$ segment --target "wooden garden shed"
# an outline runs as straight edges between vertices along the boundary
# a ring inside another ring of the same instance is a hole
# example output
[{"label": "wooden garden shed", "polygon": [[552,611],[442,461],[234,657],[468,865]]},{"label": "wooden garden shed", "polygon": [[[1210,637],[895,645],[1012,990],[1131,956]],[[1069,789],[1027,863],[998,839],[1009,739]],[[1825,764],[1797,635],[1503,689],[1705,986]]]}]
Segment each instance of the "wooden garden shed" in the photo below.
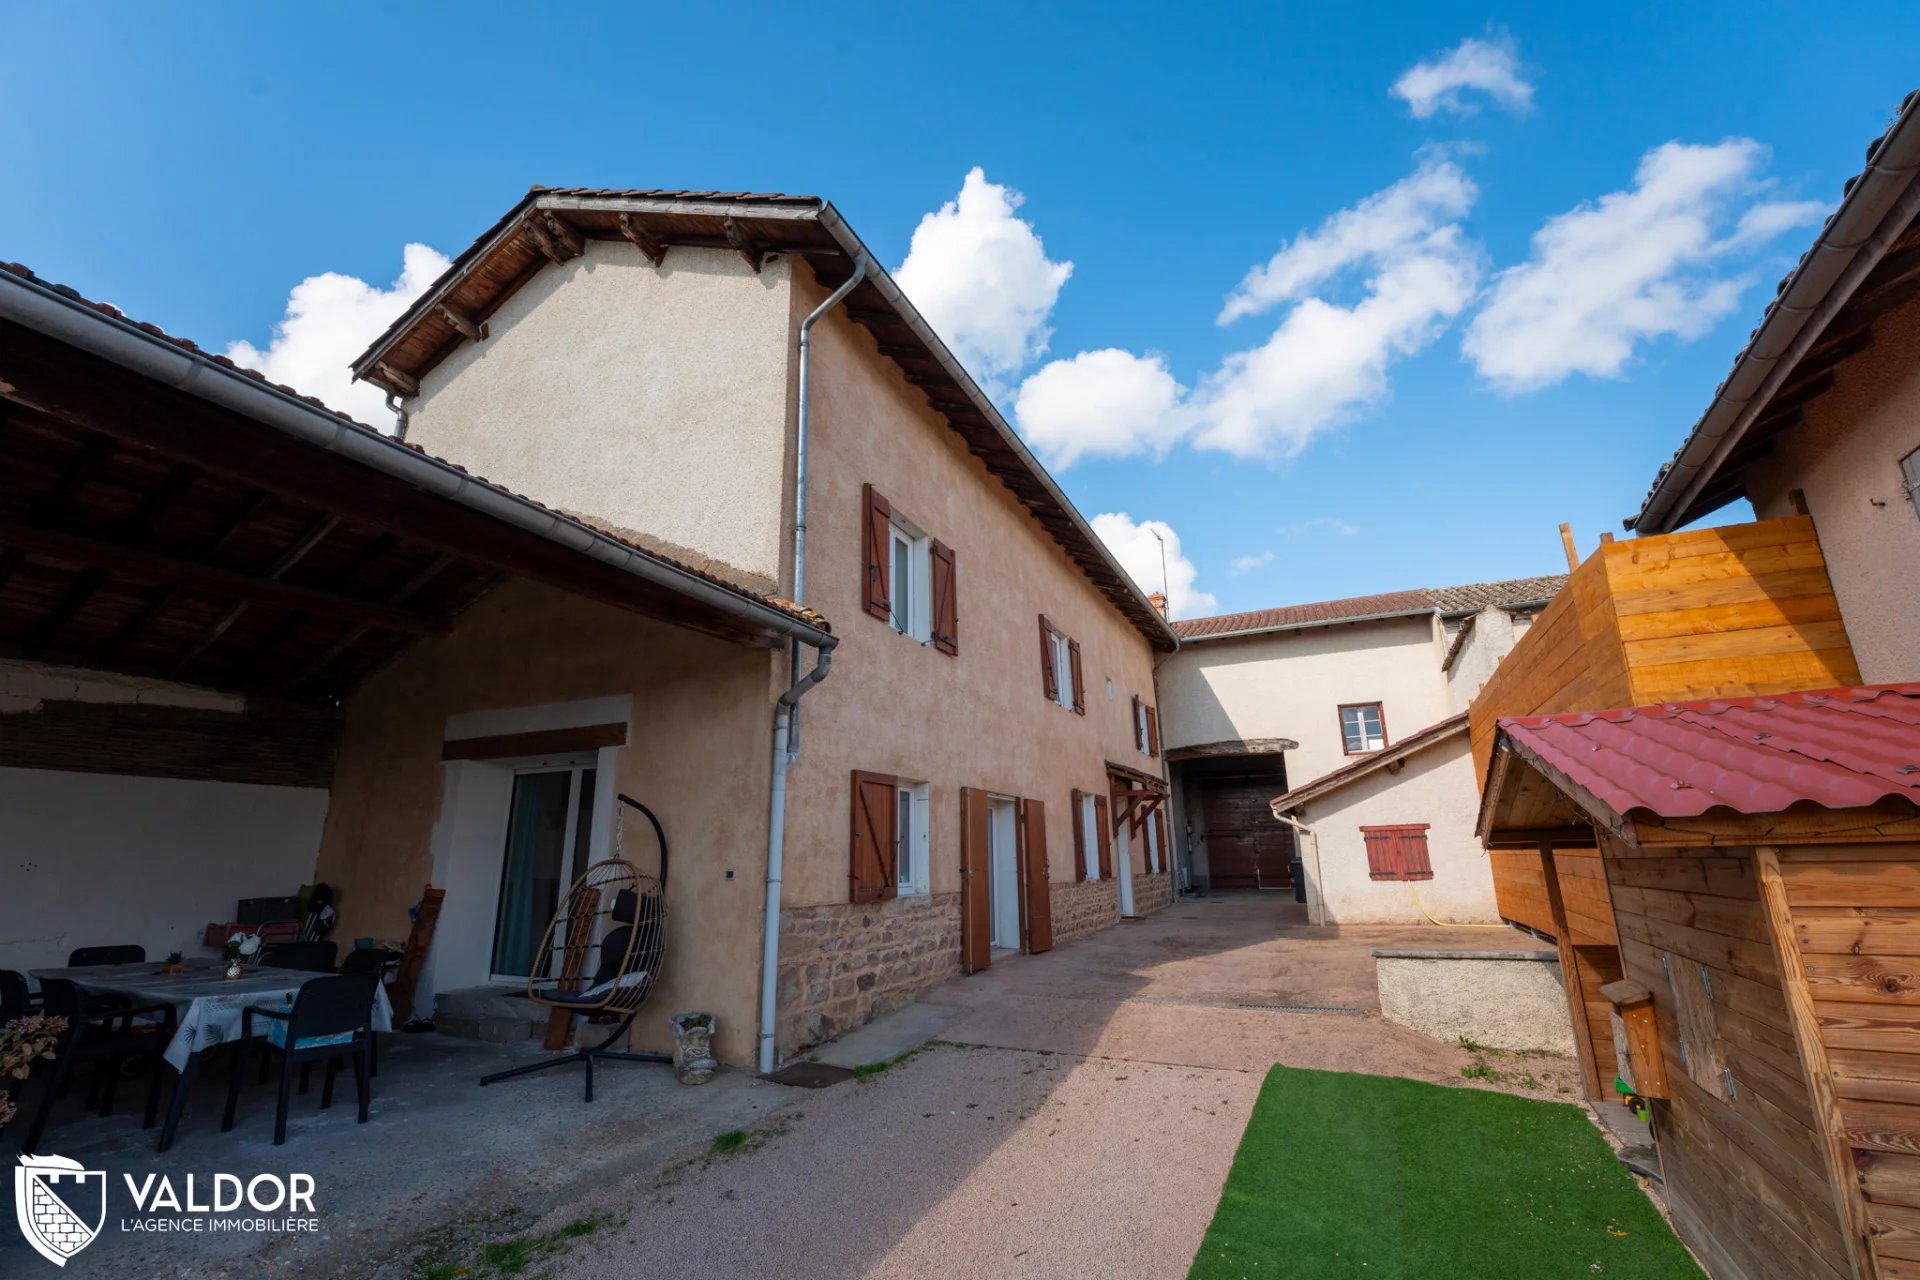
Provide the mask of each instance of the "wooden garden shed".
[{"label": "wooden garden shed", "polygon": [[1596,847],[1619,936],[1623,979],[1606,990],[1626,1015],[1615,1024],[1622,1075],[1652,1102],[1652,1125],[1675,1227],[1715,1277],[1920,1277],[1920,683],[1672,703],[1628,709],[1500,719],[1479,824],[1488,846]]}]

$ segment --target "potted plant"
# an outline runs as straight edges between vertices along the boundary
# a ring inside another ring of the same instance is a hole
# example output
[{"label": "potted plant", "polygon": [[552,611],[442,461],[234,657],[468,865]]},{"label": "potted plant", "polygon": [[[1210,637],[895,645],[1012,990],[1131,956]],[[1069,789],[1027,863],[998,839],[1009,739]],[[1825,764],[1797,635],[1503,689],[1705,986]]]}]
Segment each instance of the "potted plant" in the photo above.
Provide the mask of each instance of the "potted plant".
[{"label": "potted plant", "polygon": [[31,1015],[14,1020],[0,1028],[0,1132],[4,1130],[15,1114],[13,1096],[27,1078],[35,1060],[51,1057],[67,1024],[65,1018]]},{"label": "potted plant", "polygon": [[168,953],[164,965],[163,972],[169,975],[183,974],[185,967],[182,952],[176,950]]},{"label": "potted plant", "polygon": [[243,972],[243,965],[259,954],[261,941],[259,933],[242,933],[233,934],[226,943],[226,951],[228,963],[225,975],[228,978],[240,978]]},{"label": "potted plant", "polygon": [[711,1056],[710,1043],[716,1024],[715,1016],[704,1012],[687,1012],[671,1016],[668,1020],[674,1035],[673,1065],[678,1081],[689,1086],[709,1082],[717,1068],[717,1061]]}]

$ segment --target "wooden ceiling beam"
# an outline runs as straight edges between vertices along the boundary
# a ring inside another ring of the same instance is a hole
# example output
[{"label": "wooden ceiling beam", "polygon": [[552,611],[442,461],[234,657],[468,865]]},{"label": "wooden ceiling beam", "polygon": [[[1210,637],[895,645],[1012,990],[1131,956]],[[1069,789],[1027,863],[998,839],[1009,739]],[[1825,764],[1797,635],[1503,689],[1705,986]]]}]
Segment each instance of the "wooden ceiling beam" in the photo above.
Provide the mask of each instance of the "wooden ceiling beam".
[{"label": "wooden ceiling beam", "polygon": [[[313,521],[296,541],[279,556],[266,572],[263,581],[279,581],[340,525],[342,519],[336,514],[324,513]],[[199,637],[175,660],[172,670],[177,676],[212,647],[246,611],[252,602],[246,598],[232,602],[216,622]]]},{"label": "wooden ceiling beam", "polygon": [[487,329],[482,323],[442,302],[436,309],[442,319],[469,340],[477,342],[487,336]]},{"label": "wooden ceiling beam", "polygon": [[[305,686],[316,675],[369,634],[370,628],[363,624],[356,624],[348,629],[325,650],[283,684],[288,693]],[[454,556],[443,552],[387,597],[385,603],[396,607],[404,603],[456,561]]]},{"label": "wooden ceiling beam", "polygon": [[623,212],[618,215],[618,226],[622,235],[656,268],[662,266],[668,247],[629,213]]},{"label": "wooden ceiling beam", "polygon": [[724,232],[729,245],[737,251],[756,274],[761,273],[765,252],[743,221],[728,216],[724,221]]},{"label": "wooden ceiling beam", "polygon": [[265,577],[228,570],[193,559],[149,551],[141,547],[0,518],[0,543],[36,556],[64,563],[105,568],[110,575],[176,584],[182,587],[308,614],[357,622],[412,634],[439,634],[449,629],[447,620],[316,589],[293,586]]},{"label": "wooden ceiling beam", "polygon": [[417,378],[383,361],[374,366],[375,380],[397,394],[407,398],[417,397],[420,392],[420,385]]},{"label": "wooden ceiling beam", "polygon": [[[180,587],[168,583],[121,628],[104,646],[102,654],[110,662],[117,662],[136,638],[177,596]],[[210,557],[219,553],[231,540],[269,501],[268,495],[259,489],[247,494],[227,519],[218,533],[204,544],[201,554]]]}]

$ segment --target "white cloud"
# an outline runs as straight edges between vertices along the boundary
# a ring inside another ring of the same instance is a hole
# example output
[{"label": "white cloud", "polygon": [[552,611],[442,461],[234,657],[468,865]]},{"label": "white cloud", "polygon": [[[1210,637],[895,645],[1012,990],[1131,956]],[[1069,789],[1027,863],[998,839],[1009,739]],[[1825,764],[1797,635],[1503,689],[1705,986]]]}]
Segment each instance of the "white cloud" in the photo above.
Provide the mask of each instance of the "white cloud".
[{"label": "white cloud", "polygon": [[1157,354],[1143,357],[1116,348],[1083,352],[1069,359],[1051,362],[1021,383],[1015,402],[1015,415],[1026,438],[1050,467],[1065,468],[1086,455],[1126,456],[1140,454],[1162,456],[1188,429],[1190,416],[1183,402],[1186,392]]},{"label": "white cloud", "polygon": [[1525,391],[1551,385],[1576,372],[1599,378],[1616,376],[1641,342],[1665,336],[1689,339],[1701,336],[1735,308],[1747,278],[1723,275],[1728,257],[1756,247],[1790,228],[1819,220],[1819,204],[1760,200],[1766,184],[1756,176],[1769,152],[1754,140],[1738,138],[1710,146],[1668,142],[1645,153],[1629,187],[1549,219],[1533,237],[1530,259],[1499,274],[1488,301],[1469,327],[1462,347],[1480,374],[1505,391]]},{"label": "white cloud", "polygon": [[[1108,350],[1051,363],[1027,379],[1015,406],[1021,429],[1058,466],[1089,455],[1163,454],[1177,439],[1247,458],[1291,457],[1316,436],[1386,395],[1389,365],[1428,346],[1472,298],[1479,279],[1480,251],[1459,225],[1478,192],[1458,165],[1438,151],[1424,154],[1414,173],[1305,232],[1247,275],[1226,301],[1219,318],[1222,324],[1292,304],[1265,344],[1228,355],[1191,393],[1184,393],[1162,359]],[[1317,294],[1351,280],[1359,297],[1348,305]]]},{"label": "white cloud", "polygon": [[1273,562],[1276,557],[1273,551],[1265,551],[1236,557],[1230,563],[1229,572],[1237,576],[1265,566]]},{"label": "white cloud", "polygon": [[1166,588],[1171,618],[1202,616],[1218,609],[1216,596],[1196,589],[1197,568],[1182,552],[1179,535],[1163,521],[1145,520],[1136,523],[1127,513],[1103,513],[1092,518],[1092,527],[1133,581],[1146,593],[1162,589],[1162,542],[1164,538]]},{"label": "white cloud", "polygon": [[382,289],[354,277],[331,272],[309,277],[292,288],[283,318],[275,325],[269,346],[263,351],[244,339],[231,344],[225,354],[236,363],[260,372],[275,382],[285,384],[365,423],[386,427],[393,420],[385,405],[385,393],[370,384],[352,382],[349,364],[450,265],[448,259],[424,244],[410,243],[403,249],[403,271],[390,287]]},{"label": "white cloud", "polygon": [[1074,267],[1071,262],[1051,262],[1031,224],[1015,215],[1025,198],[1013,188],[989,182],[978,166],[967,173],[958,197],[923,217],[914,233],[906,259],[894,273],[896,281],[966,367],[990,391],[996,391],[1046,350],[1052,332],[1045,322]]},{"label": "white cloud", "polygon": [[1287,243],[1265,264],[1251,270],[1227,300],[1216,321],[1223,325],[1303,297],[1308,291],[1359,265],[1389,262],[1417,252],[1471,210],[1478,191],[1457,165],[1431,152],[1410,176],[1325,219],[1320,227]]},{"label": "white cloud", "polygon": [[1306,536],[1324,530],[1343,536],[1356,536],[1360,529],[1350,522],[1333,516],[1321,515],[1290,523],[1280,527],[1279,531],[1283,536],[1292,537]]},{"label": "white cloud", "polygon": [[1427,119],[1442,110],[1458,114],[1473,114],[1479,106],[1462,95],[1468,91],[1482,92],[1510,111],[1525,112],[1531,105],[1533,86],[1521,75],[1516,45],[1510,36],[1500,32],[1485,39],[1469,37],[1435,61],[1418,63],[1404,72],[1391,88],[1391,95],[1407,102],[1414,118]]}]

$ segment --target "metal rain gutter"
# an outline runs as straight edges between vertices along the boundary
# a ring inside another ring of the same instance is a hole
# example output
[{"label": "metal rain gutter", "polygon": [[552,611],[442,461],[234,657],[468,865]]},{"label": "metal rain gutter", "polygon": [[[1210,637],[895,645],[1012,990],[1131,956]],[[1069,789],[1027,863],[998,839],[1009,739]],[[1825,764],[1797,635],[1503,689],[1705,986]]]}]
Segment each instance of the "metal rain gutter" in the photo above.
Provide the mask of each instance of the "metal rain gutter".
[{"label": "metal rain gutter", "polygon": [[1666,472],[1659,479],[1639,513],[1623,523],[1638,534],[1668,533],[1811,347],[1920,208],[1920,189],[1913,181],[1920,172],[1920,93],[1909,94],[1895,123],[1887,130],[1864,170],[1795,271]]},{"label": "metal rain gutter", "polygon": [[0,316],[220,407],[235,411],[302,443],[351,460],[435,496],[443,498],[674,591],[762,629],[825,650],[838,644],[838,638],[768,605],[638,551],[581,522],[479,480],[451,465],[211,359],[71,298],[41,282],[0,271]]}]

